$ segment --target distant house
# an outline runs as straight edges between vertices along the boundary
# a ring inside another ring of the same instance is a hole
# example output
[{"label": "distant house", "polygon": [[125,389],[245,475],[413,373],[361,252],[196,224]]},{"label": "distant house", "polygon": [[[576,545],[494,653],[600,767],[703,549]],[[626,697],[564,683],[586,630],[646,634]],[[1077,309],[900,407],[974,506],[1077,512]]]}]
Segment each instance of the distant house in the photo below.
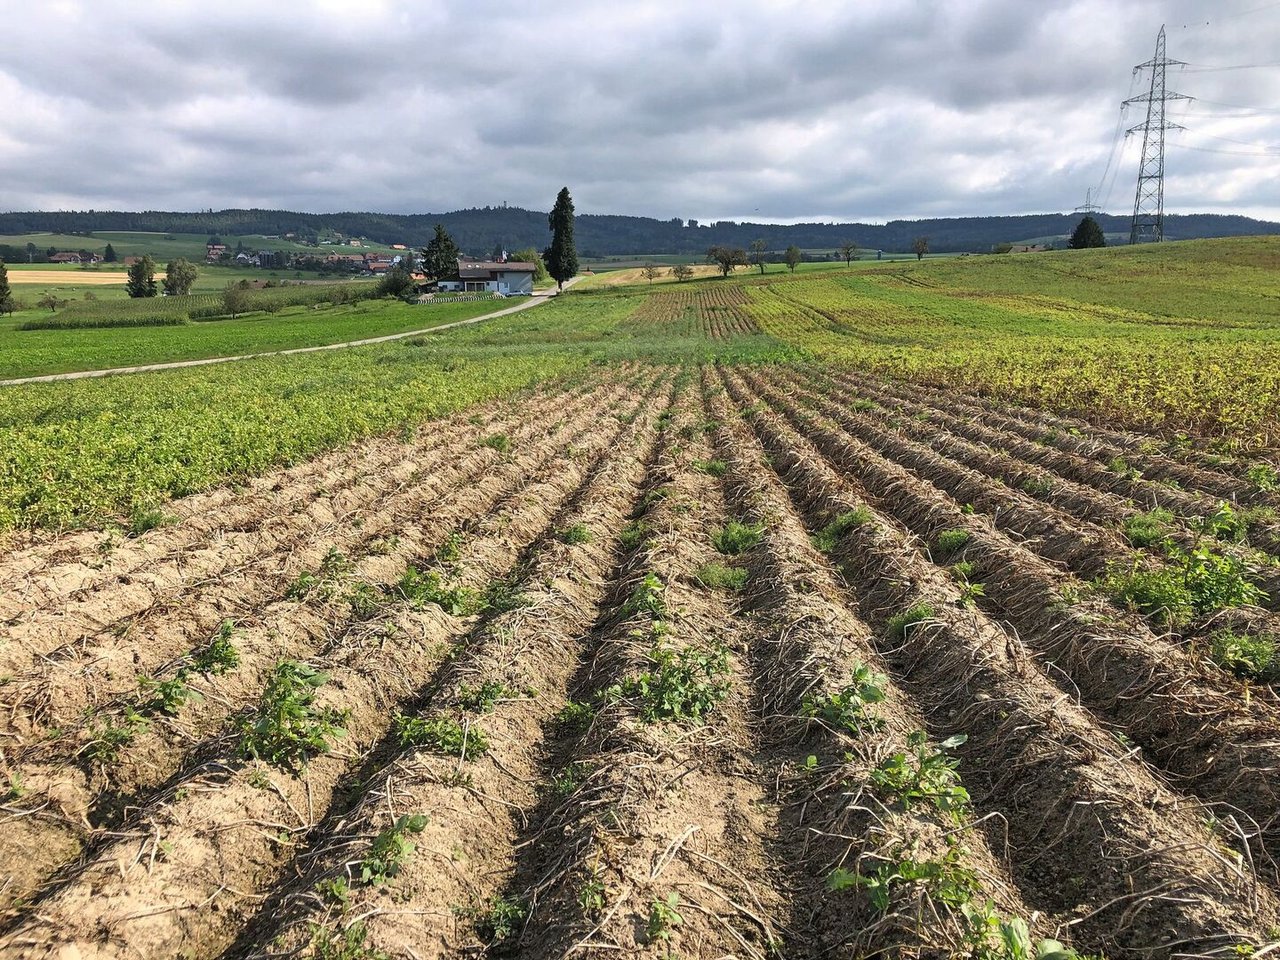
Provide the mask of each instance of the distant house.
[{"label": "distant house", "polygon": [[211,263],[218,262],[228,251],[226,244],[216,243],[210,243],[206,245],[206,262]]},{"label": "distant house", "polygon": [[439,280],[436,287],[441,291],[454,292],[459,291],[500,293],[506,295],[531,295],[533,291],[533,280],[535,266],[532,262],[502,261],[473,261],[459,260],[457,275]]},{"label": "distant house", "polygon": [[48,262],[52,264],[66,264],[71,263],[80,264],[84,262],[80,254],[75,252],[60,252],[52,255],[48,258]]}]

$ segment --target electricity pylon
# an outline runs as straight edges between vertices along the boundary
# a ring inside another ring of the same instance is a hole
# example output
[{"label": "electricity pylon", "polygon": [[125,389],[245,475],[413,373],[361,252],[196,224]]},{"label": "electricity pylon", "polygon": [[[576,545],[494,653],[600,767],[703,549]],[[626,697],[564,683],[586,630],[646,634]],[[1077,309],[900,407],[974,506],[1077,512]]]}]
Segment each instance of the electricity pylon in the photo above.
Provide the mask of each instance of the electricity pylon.
[{"label": "electricity pylon", "polygon": [[1129,99],[1125,103],[1145,102],[1147,107],[1146,121],[1129,129],[1128,134],[1142,129],[1144,135],[1131,230],[1130,243],[1163,241],[1163,211],[1165,132],[1171,129],[1184,129],[1166,119],[1166,105],[1170,100],[1193,99],[1184,95],[1168,90],[1166,86],[1166,68],[1171,65],[1184,65],[1183,61],[1167,59],[1165,29],[1163,24],[1159,32],[1153,59],[1135,67],[1135,72],[1149,67],[1151,71],[1151,84],[1148,92]]}]

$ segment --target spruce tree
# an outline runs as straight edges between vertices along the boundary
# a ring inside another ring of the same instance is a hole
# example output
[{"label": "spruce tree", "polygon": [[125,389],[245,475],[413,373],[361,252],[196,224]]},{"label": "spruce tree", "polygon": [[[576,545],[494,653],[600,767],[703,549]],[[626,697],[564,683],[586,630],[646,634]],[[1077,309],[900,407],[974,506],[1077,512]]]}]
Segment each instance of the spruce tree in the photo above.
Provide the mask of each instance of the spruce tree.
[{"label": "spruce tree", "polygon": [[0,259],[0,314],[6,313],[10,314],[14,312],[15,306],[4,260]]},{"label": "spruce tree", "polygon": [[1106,246],[1104,234],[1100,226],[1092,216],[1085,215],[1073,232],[1069,240],[1069,246],[1073,249],[1096,248]]},{"label": "spruce tree", "polygon": [[113,263],[117,262],[117,255],[112,245],[108,243],[104,252],[104,262],[109,263]]},{"label": "spruce tree", "polygon": [[459,247],[441,224],[435,224],[435,236],[422,251],[423,263],[423,271],[428,280],[436,280],[453,275],[458,270]]},{"label": "spruce tree", "polygon": [[575,276],[579,267],[574,238],[574,208],[567,186],[559,192],[554,208],[549,215],[549,222],[552,233],[552,242],[544,257],[548,272],[557,282],[559,289],[563,289],[564,282]]},{"label": "spruce tree", "polygon": [[155,297],[157,293],[157,285],[154,278],[155,268],[155,263],[149,255],[145,255],[129,267],[126,284],[126,290],[130,298],[138,298]]}]

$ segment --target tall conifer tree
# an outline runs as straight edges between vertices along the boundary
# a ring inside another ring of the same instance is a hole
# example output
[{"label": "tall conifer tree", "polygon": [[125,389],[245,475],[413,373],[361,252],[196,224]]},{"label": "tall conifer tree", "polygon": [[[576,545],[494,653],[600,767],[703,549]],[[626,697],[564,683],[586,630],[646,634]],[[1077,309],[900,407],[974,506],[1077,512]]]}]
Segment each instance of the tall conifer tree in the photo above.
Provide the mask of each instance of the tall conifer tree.
[{"label": "tall conifer tree", "polygon": [[567,187],[563,187],[559,193],[554,207],[549,216],[549,222],[552,233],[552,241],[544,257],[547,269],[553,279],[557,280],[558,288],[562,289],[565,282],[577,274],[579,265],[574,238],[574,206]]}]

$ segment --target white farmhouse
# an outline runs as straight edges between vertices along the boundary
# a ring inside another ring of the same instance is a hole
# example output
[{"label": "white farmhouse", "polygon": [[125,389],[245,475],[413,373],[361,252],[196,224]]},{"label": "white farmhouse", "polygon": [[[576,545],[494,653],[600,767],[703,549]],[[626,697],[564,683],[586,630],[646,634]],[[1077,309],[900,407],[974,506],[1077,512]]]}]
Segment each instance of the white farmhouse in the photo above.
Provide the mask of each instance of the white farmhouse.
[{"label": "white farmhouse", "polygon": [[460,291],[500,293],[506,295],[532,295],[535,264],[529,262],[507,261],[473,261],[459,260],[457,275],[437,281],[437,290],[444,292]]}]

